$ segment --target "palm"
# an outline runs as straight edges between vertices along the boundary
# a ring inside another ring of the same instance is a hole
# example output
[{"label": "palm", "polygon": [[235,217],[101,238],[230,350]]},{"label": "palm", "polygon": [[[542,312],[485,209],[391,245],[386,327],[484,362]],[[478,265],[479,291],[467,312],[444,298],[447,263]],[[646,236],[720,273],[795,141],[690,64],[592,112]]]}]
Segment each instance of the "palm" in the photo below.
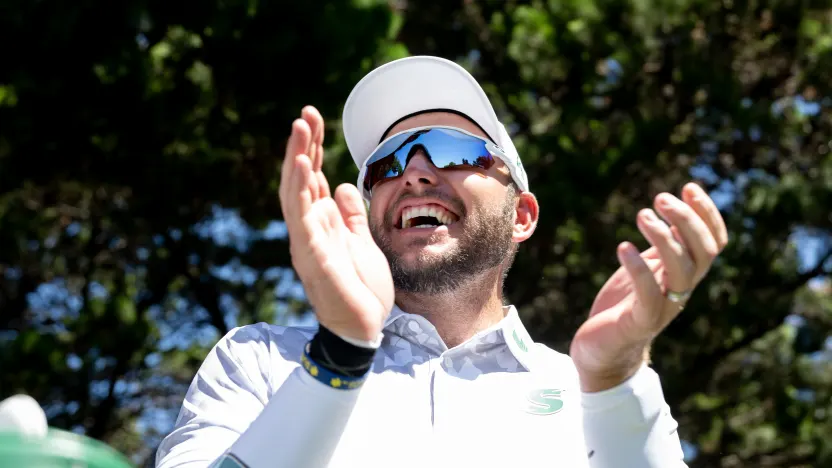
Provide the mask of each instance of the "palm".
[{"label": "palm", "polygon": [[303,118],[295,121],[289,142],[281,176],[280,199],[289,235],[292,263],[302,282],[320,323],[340,336],[372,341],[380,331],[385,318],[392,308],[394,299],[392,276],[386,259],[372,238],[363,201],[355,186],[342,184],[331,197],[328,183],[322,171],[323,149],[323,120],[314,108],[308,107],[303,110]]},{"label": "palm", "polygon": [[[604,285],[599,292],[590,310],[589,316],[591,317],[612,308],[616,305],[628,300],[634,299],[635,292],[633,279],[624,267],[619,267],[616,271]],[[642,253],[642,256],[657,276],[659,281],[661,280],[662,265],[656,249],[651,248]]]},{"label": "palm", "polygon": [[[642,305],[638,303],[633,279],[624,267],[620,267],[603,286],[596,297],[590,310],[589,317],[579,329],[572,342],[570,353],[574,361],[583,369],[591,370],[604,368],[604,364],[614,360],[621,349],[629,343],[639,342],[653,325],[649,316]],[[660,282],[664,271],[662,263],[655,248],[651,248],[642,253],[642,257]]]},{"label": "palm", "polygon": [[[393,303],[393,287],[392,278],[386,258],[370,236],[351,231],[334,199],[326,197],[313,203],[305,221],[312,235],[308,254],[318,258],[323,265],[323,275],[305,285],[307,289],[335,288],[328,293],[310,296],[320,319],[331,328],[341,329],[352,327],[356,319],[360,328],[373,328],[383,322]],[[332,302],[333,294],[341,298],[350,314],[338,313],[330,317],[320,317],[332,307],[316,303],[318,298]]]}]

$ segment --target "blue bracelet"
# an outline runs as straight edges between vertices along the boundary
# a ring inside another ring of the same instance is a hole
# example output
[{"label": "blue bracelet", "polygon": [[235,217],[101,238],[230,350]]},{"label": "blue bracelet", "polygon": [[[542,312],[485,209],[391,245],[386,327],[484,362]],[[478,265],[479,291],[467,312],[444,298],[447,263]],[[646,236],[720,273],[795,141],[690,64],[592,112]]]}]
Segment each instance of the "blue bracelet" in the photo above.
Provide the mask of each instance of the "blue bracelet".
[{"label": "blue bracelet", "polygon": [[359,377],[353,377],[341,375],[322,367],[310,358],[308,354],[308,345],[304,347],[304,351],[301,357],[301,362],[302,366],[312,377],[330,387],[343,390],[349,390],[361,387],[366,379],[366,375]]}]

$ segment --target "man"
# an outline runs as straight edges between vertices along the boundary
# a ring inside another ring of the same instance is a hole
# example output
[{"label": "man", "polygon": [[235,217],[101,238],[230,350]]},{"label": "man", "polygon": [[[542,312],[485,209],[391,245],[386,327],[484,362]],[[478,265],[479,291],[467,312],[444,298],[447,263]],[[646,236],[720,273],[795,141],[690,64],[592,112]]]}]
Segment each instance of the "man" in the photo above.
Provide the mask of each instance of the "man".
[{"label": "man", "polygon": [[502,282],[518,246],[534,232],[540,211],[513,143],[478,83],[455,63],[434,57],[411,57],[380,66],[359,82],[344,105],[343,126],[348,147],[360,171],[358,184],[338,186],[333,195],[321,170],[324,120],[313,107],[304,108],[288,141],[279,190],[293,261],[320,324],[319,330],[256,324],[233,329],[212,349],[189,389],[174,431],[163,441],[157,456],[157,467],[291,467],[482,466],[630,468],[684,466],[680,442],[657,376],[644,362],[651,341],[681,310],[687,297],[727,242],[726,227],[714,204],[699,186],[687,184],[680,199],[666,193],[657,196],[654,210],[641,210],[636,223],[653,247],[641,254],[628,242],[618,247],[619,269],[599,292],[586,323],[576,332],[569,357],[532,342],[513,307],[502,304]]}]

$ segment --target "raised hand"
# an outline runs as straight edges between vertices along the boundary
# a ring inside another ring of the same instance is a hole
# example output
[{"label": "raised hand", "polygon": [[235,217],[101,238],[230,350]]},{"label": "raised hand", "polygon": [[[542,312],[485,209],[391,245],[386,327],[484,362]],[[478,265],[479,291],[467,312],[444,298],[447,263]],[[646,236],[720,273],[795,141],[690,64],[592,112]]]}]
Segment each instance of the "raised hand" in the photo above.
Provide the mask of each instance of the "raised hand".
[{"label": "raised hand", "polygon": [[330,196],[329,185],[322,171],[324,126],[323,118],[314,107],[308,106],[303,109],[301,118],[294,121],[283,164],[279,192],[281,206],[288,231],[292,263],[304,286],[307,295],[321,324],[339,336],[371,342],[376,339],[394,303],[394,289],[388,262],[371,237],[365,205],[356,187],[349,184],[343,184],[336,189],[334,198]]},{"label": "raised hand", "polygon": [[604,285],[596,297],[587,320],[579,329],[572,342],[570,352],[579,373],[583,390],[591,392],[604,390],[622,383],[640,368],[652,340],[681,312],[690,293],[705,276],[717,255],[723,250],[728,241],[727,230],[721,215],[710,197],[697,184],[689,183],[683,189],[682,200],[668,193],[659,194],[655,201],[656,212],[647,208],[638,213],[637,226],[653,247],[640,254],[632,244],[626,242],[619,245],[617,252],[621,266]]}]

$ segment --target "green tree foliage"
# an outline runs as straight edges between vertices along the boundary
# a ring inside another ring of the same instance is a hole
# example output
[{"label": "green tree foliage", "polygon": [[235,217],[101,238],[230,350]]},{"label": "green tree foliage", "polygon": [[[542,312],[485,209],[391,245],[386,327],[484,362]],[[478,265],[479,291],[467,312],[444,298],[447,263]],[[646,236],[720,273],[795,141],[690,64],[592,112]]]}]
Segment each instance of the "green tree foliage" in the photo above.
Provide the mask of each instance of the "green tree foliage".
[{"label": "green tree foliage", "polygon": [[[0,310],[0,396],[25,391],[43,403],[53,425],[80,430],[145,460],[155,448],[154,430],[168,430],[169,420],[157,420],[162,410],[179,407],[186,386],[210,346],[234,324],[276,320],[301,306],[303,297],[294,286],[281,225],[268,221],[281,217],[276,194],[277,172],[290,125],[303,105],[313,101],[327,115],[336,116],[351,87],[371,65],[397,52],[384,41],[395,31],[395,16],[382,1],[263,2],[251,1],[212,2],[5,2],[0,9],[0,39],[5,44],[0,74]],[[225,209],[237,209],[252,228],[235,229]]]},{"label": "green tree foliage", "polygon": [[0,75],[0,397],[25,390],[45,405],[53,425],[81,430],[134,456],[139,464],[149,459],[207,349],[230,327],[255,321],[286,322],[307,308],[290,266],[276,198],[277,170],[290,123],[304,104],[316,104],[330,125],[327,166],[334,182],[353,181],[356,173],[336,128],[342,104],[353,84],[371,67],[405,54],[434,54],[457,60],[479,78],[512,131],[542,208],[539,230],[521,250],[505,287],[536,339],[564,352],[602,283],[616,267],[615,247],[621,240],[641,240],[633,218],[659,191],[677,191],[692,177],[713,192],[730,227],[731,243],[682,315],[654,345],[653,360],[696,467],[832,466],[832,296],[830,282],[832,250],[832,1],[742,0],[380,1],[250,2],[90,2],[68,6],[58,2],[7,2],[0,10],[0,43],[6,44]]}]

